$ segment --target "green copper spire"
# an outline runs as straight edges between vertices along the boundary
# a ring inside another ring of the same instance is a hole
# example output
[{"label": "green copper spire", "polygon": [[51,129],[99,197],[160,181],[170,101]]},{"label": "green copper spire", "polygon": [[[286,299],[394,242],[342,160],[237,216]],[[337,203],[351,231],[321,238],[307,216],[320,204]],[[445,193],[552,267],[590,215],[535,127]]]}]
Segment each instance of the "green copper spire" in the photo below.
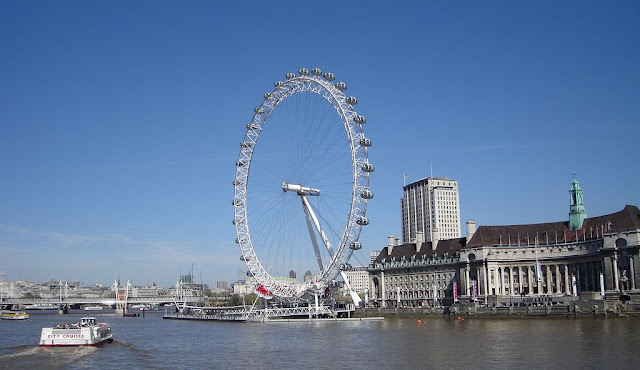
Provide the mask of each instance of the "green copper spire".
[{"label": "green copper spire", "polygon": [[578,182],[575,178],[575,172],[574,174],[574,178],[572,182],[572,186],[570,192],[570,210],[569,229],[572,231],[578,230],[582,228],[584,221],[587,216],[586,210],[584,205],[583,194],[582,190]]}]

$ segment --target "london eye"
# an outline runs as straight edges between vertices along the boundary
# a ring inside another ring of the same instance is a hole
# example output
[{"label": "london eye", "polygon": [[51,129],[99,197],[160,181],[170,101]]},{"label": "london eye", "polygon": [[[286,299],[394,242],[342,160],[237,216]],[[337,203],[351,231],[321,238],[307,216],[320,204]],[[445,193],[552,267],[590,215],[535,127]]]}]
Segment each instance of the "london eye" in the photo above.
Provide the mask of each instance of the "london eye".
[{"label": "london eye", "polygon": [[346,83],[336,81],[334,74],[315,68],[308,70],[302,67],[297,74],[287,73],[283,81],[276,81],[272,90],[264,94],[261,104],[254,108],[243,139],[240,143],[240,151],[236,164],[233,205],[237,242],[241,251],[241,257],[262,292],[282,298],[299,298],[305,295],[323,292],[340,274],[347,280],[342,272],[354,251],[362,248],[359,239],[362,228],[370,223],[366,216],[367,202],[374,197],[369,187],[369,177],[374,168],[367,158],[372,142],[365,135],[366,118],[356,112],[357,98],[345,94],[347,87]]}]

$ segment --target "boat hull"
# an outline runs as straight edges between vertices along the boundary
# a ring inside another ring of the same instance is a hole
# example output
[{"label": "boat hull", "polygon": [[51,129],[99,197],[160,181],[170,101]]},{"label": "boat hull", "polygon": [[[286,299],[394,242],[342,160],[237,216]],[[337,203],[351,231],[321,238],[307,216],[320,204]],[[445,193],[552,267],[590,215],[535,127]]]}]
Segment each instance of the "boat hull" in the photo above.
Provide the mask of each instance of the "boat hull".
[{"label": "boat hull", "polygon": [[113,341],[113,337],[99,341],[95,343],[79,344],[69,344],[65,343],[49,344],[39,344],[40,347],[48,348],[55,347],[64,347],[85,346],[99,346],[105,343],[110,343]]},{"label": "boat hull", "polygon": [[99,324],[95,322],[95,318],[82,318],[81,323],[60,325],[54,327],[42,328],[39,346],[44,347],[58,347],[81,346],[96,346],[113,341],[113,334],[109,326],[103,322]]},{"label": "boat hull", "polygon": [[4,312],[0,315],[0,319],[5,320],[25,320],[30,318],[31,317],[27,314],[23,312]]}]

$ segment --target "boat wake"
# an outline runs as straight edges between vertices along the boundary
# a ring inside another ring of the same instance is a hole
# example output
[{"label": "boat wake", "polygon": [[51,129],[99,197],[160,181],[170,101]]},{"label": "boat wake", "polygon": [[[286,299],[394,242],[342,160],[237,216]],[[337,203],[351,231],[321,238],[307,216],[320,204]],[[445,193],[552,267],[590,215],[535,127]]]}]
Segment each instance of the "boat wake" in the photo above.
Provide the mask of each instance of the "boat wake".
[{"label": "boat wake", "polygon": [[10,350],[14,350],[18,352],[16,352],[11,354],[0,356],[0,363],[4,363],[2,361],[6,359],[17,358],[31,355],[35,354],[40,350],[42,350],[38,347],[24,346],[15,346],[17,347],[12,347],[8,349]]},{"label": "boat wake", "polygon": [[96,352],[98,348],[92,347],[61,347],[53,348],[35,347],[22,346],[11,348],[18,351],[11,354],[0,356],[0,368],[40,368],[44,363],[48,364],[47,367],[56,368],[67,368],[74,363]]},{"label": "boat wake", "polygon": [[115,339],[115,337],[112,344],[117,345],[119,345],[131,350],[137,350],[137,349],[134,345],[121,340]]}]

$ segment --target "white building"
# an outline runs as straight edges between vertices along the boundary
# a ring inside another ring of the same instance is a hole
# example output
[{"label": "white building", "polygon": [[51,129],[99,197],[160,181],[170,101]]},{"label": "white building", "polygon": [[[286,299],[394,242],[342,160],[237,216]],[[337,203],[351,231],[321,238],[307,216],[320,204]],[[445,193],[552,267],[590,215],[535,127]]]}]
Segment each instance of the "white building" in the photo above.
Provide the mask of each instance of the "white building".
[{"label": "white building", "polygon": [[362,267],[354,267],[350,269],[344,271],[344,272],[348,279],[351,287],[353,291],[359,294],[364,294],[365,289],[369,289],[369,274],[366,265]]},{"label": "white building", "polygon": [[457,180],[451,180],[446,178],[428,177],[403,186],[403,197],[401,201],[403,243],[413,243],[422,241],[426,242],[459,238],[461,237],[460,213],[458,185]]},{"label": "white building", "polygon": [[[254,277],[247,277],[245,280],[237,282],[233,284],[233,294],[244,295],[254,293],[256,293],[256,288],[258,284]],[[293,284],[300,282],[295,278],[284,277],[274,276],[273,278],[278,281],[284,284]]]},{"label": "white building", "polygon": [[377,258],[380,253],[380,251],[374,251],[370,253],[370,259],[369,263],[370,265],[374,263],[374,262]]}]

